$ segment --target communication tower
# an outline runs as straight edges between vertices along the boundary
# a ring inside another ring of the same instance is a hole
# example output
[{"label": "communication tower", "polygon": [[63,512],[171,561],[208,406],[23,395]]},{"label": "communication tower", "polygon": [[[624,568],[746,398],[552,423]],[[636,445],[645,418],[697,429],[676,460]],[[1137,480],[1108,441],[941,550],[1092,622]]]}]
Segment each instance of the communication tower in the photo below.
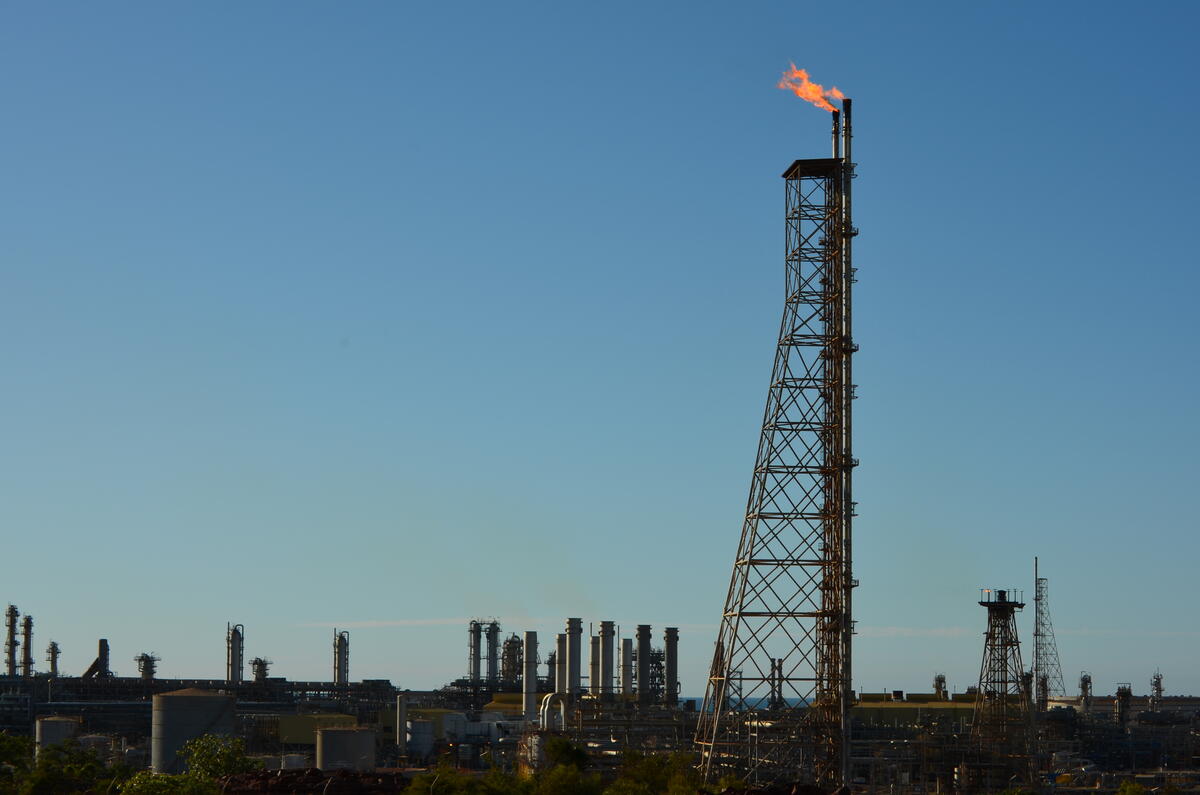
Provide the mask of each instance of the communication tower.
[{"label": "communication tower", "polygon": [[1038,560],[1035,556],[1035,610],[1034,655],[1033,671],[1037,690],[1037,706],[1040,711],[1047,709],[1049,697],[1066,698],[1066,691],[1048,606],[1048,580],[1038,576]]},{"label": "communication tower", "polygon": [[827,787],[849,780],[849,708],[851,696],[851,593],[854,586],[851,565],[852,470],[857,464],[851,453],[852,354],[858,349],[851,338],[851,241],[857,233],[851,221],[851,101],[846,99],[841,113],[833,111],[833,157],[795,161],[785,172],[785,304],[744,523],[726,599],[696,737],[707,781],[731,772],[752,783],[812,781]]}]

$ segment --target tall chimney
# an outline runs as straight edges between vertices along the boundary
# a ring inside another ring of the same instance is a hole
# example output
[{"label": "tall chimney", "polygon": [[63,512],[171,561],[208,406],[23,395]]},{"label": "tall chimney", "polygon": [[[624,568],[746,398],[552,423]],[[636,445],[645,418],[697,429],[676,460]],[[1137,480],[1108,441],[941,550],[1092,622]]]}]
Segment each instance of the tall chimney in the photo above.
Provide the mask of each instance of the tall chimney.
[{"label": "tall chimney", "polygon": [[582,628],[582,618],[568,618],[566,623],[567,637],[568,693],[570,698],[574,699],[579,693],[581,688],[581,676],[582,650],[581,646]]},{"label": "tall chimney", "polygon": [[601,646],[600,671],[601,697],[605,700],[612,700],[613,689],[614,645],[614,621],[602,621],[600,627],[600,642]]},{"label": "tall chimney", "polygon": [[522,712],[526,721],[536,720],[538,708],[537,702],[538,688],[537,665],[537,631],[525,631],[523,642],[523,664],[522,701]]},{"label": "tall chimney", "polygon": [[664,632],[664,703],[669,706],[677,706],[678,700],[678,627],[667,627]]}]

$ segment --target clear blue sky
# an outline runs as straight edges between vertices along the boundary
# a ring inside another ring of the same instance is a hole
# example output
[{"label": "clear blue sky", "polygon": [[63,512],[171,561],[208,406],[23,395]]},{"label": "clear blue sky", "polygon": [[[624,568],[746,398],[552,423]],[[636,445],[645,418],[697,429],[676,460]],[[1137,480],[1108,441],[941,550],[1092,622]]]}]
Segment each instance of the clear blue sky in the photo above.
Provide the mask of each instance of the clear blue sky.
[{"label": "clear blue sky", "polygon": [[1200,634],[1188,589],[1200,558],[1196,513],[1198,406],[1195,221],[1200,123],[1195,98],[1197,5],[820,3],[8,3],[0,13],[0,524],[0,597],[35,616],[37,652],[57,639],[67,671],[81,673],[104,635],[123,675],[141,650],[160,653],[163,676],[221,676],[226,620],[246,624],[248,656],[267,655],[288,678],[329,677],[332,626],[351,629],[352,678],[387,677],[403,687],[433,687],[464,672],[467,618],[499,615],[506,631],[560,632],[565,616],[680,626],[685,693],[700,693],[741,523],[782,303],[783,167],[827,151],[828,115],[774,88],[790,60],[857,99],[857,413],[857,687],[926,690],[936,670],[960,690],[977,679],[984,619],[978,587],[1032,587],[1032,556],[1042,556],[1067,683],[1089,668],[1103,693],[1125,680],[1144,693],[1157,666],[1170,692],[1200,693]]}]

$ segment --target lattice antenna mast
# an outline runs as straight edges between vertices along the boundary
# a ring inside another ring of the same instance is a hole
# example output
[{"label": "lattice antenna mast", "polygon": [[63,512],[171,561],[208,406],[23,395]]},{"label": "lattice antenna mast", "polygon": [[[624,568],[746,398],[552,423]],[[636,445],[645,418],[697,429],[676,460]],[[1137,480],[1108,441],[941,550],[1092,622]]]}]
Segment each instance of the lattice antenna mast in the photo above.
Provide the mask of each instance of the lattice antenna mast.
[{"label": "lattice antenna mast", "polygon": [[851,697],[851,589],[856,585],[851,569],[852,468],[857,465],[851,450],[852,355],[857,349],[851,338],[851,240],[857,233],[851,218],[851,101],[846,99],[841,113],[833,112],[833,157],[796,161],[785,173],[785,305],[743,529],[728,591],[696,737],[706,780],[731,772],[754,783],[810,781],[829,786],[849,781],[849,709]]},{"label": "lattice antenna mast", "polygon": [[1049,697],[1066,698],[1066,690],[1048,606],[1048,580],[1038,576],[1038,560],[1035,556],[1035,617],[1033,670],[1037,689],[1039,710],[1046,710]]}]

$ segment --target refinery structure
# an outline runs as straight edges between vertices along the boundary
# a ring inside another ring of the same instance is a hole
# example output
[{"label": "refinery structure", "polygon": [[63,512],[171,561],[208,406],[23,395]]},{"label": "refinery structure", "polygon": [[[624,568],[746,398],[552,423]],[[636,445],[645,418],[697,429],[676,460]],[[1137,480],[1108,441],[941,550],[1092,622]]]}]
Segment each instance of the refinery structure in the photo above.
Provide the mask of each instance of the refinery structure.
[{"label": "refinery structure", "polygon": [[[586,752],[593,769],[607,776],[628,752],[689,754],[706,782],[737,780],[750,789],[801,784],[827,792],[998,792],[1012,788],[1111,791],[1130,778],[1151,787],[1200,788],[1200,699],[1167,695],[1162,672],[1143,672],[1146,690],[1115,682],[1112,695],[1099,695],[1085,670],[1069,688],[1050,619],[1050,581],[1034,561],[1032,642],[1023,648],[1017,621],[1027,605],[1024,587],[984,588],[958,597],[978,602],[982,640],[976,684],[953,694],[931,660],[929,692],[856,692],[853,688],[853,477],[852,408],[854,404],[852,311],[855,169],[850,99],[818,89],[808,99],[832,113],[830,156],[793,161],[784,171],[785,306],[746,509],[738,543],[716,636],[681,637],[678,628],[569,617],[552,637],[484,617],[466,622],[464,670],[447,673],[445,685],[431,690],[408,690],[401,681],[353,679],[350,632],[335,629],[329,639],[330,673],[327,681],[295,681],[279,675],[265,655],[246,660],[246,639],[254,630],[232,620],[225,625],[225,675],[208,679],[165,679],[156,652],[122,649],[137,665],[137,676],[115,676],[109,642],[99,638],[94,662],[76,675],[61,669],[59,644],[49,641],[41,664],[32,617],[10,604],[5,613],[4,669],[0,674],[0,732],[36,737],[39,748],[72,739],[106,758],[168,774],[181,770],[180,747],[204,733],[241,737],[265,767],[408,771],[448,763],[466,770],[538,771],[549,739],[563,736]],[[685,698],[679,684],[680,653],[710,660],[703,698]]]}]

